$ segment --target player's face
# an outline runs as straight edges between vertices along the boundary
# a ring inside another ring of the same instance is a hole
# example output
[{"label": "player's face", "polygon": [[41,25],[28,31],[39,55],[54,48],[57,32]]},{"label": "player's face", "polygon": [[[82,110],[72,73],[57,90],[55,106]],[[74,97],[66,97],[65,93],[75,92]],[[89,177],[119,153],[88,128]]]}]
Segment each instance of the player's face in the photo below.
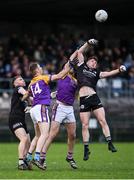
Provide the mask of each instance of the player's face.
[{"label": "player's face", "polygon": [[42,67],[38,65],[38,70],[40,74],[43,74],[43,70]]},{"label": "player's face", "polygon": [[40,73],[43,74],[43,70],[41,66],[40,69]]},{"label": "player's face", "polygon": [[89,59],[86,64],[87,64],[88,67],[93,68],[97,68],[97,61],[94,59]]},{"label": "player's face", "polygon": [[18,77],[14,82],[14,85],[17,86],[22,86],[22,87],[26,86],[26,84],[23,78],[22,77]]}]

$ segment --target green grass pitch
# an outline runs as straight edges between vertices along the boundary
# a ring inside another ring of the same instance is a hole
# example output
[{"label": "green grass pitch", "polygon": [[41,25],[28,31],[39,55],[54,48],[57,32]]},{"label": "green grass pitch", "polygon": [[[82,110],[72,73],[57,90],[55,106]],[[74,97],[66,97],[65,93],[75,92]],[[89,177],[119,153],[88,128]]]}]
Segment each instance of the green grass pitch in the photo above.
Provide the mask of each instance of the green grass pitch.
[{"label": "green grass pitch", "polygon": [[40,170],[35,167],[32,171],[18,171],[16,167],[17,167],[17,144],[13,143],[0,143],[0,178],[3,179],[130,179],[134,178],[134,143],[117,143],[115,144],[118,149],[118,153],[112,153],[107,150],[107,144],[91,144],[91,155],[88,161],[82,161],[83,155],[83,148],[82,144],[76,144],[75,149],[75,154],[74,156],[76,161],[79,168],[78,170],[72,170],[65,160],[67,148],[67,144],[57,143],[52,145],[49,150],[47,157],[47,170],[45,171]]}]

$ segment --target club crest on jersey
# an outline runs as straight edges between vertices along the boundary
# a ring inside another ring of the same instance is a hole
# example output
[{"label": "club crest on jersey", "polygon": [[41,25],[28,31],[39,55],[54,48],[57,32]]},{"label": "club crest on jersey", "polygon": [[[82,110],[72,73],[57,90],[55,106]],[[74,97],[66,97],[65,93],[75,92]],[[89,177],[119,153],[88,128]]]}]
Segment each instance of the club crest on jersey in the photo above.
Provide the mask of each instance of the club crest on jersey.
[{"label": "club crest on jersey", "polygon": [[86,106],[82,105],[81,104],[80,109],[84,109],[84,107]]}]

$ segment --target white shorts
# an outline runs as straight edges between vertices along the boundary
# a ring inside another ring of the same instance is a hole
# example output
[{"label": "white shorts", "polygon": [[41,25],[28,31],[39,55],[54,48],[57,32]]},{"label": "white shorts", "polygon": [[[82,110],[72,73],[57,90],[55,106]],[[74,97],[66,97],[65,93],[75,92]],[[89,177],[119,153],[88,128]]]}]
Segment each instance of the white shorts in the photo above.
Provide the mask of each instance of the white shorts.
[{"label": "white shorts", "polygon": [[76,119],[75,119],[73,106],[68,106],[60,104],[57,104],[55,107],[54,109],[53,107],[52,120],[60,123],[72,123],[76,122]]},{"label": "white shorts", "polygon": [[48,122],[49,124],[50,121],[48,113],[48,107],[44,105],[35,105],[35,106],[31,108],[30,113],[30,115],[34,124],[38,123],[39,122]]}]

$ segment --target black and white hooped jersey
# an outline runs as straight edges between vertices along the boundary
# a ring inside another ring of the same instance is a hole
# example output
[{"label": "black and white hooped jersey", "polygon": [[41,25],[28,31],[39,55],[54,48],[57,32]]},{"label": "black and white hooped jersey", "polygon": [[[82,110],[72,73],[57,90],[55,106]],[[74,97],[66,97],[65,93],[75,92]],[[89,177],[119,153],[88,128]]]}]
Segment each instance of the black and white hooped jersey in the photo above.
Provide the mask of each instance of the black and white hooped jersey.
[{"label": "black and white hooped jersey", "polygon": [[84,63],[78,66],[76,71],[77,73],[77,77],[78,85],[79,89],[84,86],[87,86],[93,88],[96,92],[96,86],[97,82],[100,78],[99,75],[100,77],[100,73],[99,69],[96,69],[90,68],[85,64],[87,63]]}]

